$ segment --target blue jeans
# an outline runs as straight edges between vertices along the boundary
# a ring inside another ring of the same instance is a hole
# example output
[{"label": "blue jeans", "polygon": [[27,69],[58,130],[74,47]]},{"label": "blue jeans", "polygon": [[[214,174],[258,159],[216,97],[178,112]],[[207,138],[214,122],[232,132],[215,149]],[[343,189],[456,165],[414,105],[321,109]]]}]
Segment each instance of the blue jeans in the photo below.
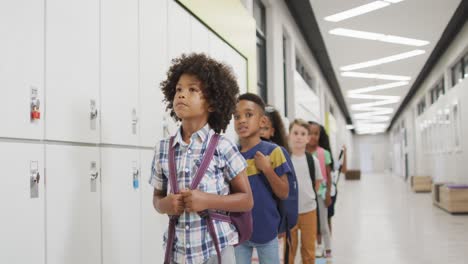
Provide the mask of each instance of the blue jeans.
[{"label": "blue jeans", "polygon": [[279,250],[278,239],[274,237],[274,239],[266,243],[262,244],[254,243],[250,241],[247,241],[235,247],[235,251],[236,259],[237,264],[250,264],[252,256],[253,248],[256,248],[260,264],[280,264],[279,254]]}]

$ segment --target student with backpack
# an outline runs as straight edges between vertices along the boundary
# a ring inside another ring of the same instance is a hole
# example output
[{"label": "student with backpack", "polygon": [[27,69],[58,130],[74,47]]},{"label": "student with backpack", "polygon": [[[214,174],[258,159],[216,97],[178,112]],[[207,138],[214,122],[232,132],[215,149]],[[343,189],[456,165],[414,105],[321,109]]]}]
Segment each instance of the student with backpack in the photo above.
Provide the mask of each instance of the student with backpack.
[{"label": "student with backpack", "polygon": [[249,238],[251,233],[252,222],[250,211],[253,205],[252,193],[246,174],[247,163],[234,144],[219,133],[224,132],[235,109],[236,97],[239,90],[234,76],[229,67],[210,58],[203,54],[193,54],[175,59],[167,74],[167,78],[161,85],[165,100],[173,118],[182,124],[174,136],[162,140],[153,160],[150,184],[155,187],[153,201],[155,209],[162,214],[167,214],[170,218],[170,225],[164,236],[164,241],[166,248],[164,263],[209,264],[235,264],[236,260],[233,246]]},{"label": "student with backpack", "polygon": [[329,205],[327,205],[327,217],[328,215],[327,221],[328,227],[329,225],[330,235],[332,230],[331,225],[331,218],[334,214],[335,211],[334,208],[335,203],[337,195],[336,182],[336,176],[335,178],[336,172],[335,163],[333,158],[333,154],[331,148],[330,140],[328,134],[325,129],[321,124],[320,127],[320,134],[318,144],[319,147],[330,153],[330,157],[331,161],[329,165],[330,169],[331,182],[330,187],[330,195],[331,201]]},{"label": "student with backpack", "polygon": [[289,131],[289,142],[292,153],[291,158],[296,171],[297,180],[299,185],[299,217],[297,225],[291,232],[291,244],[289,258],[289,263],[293,264],[295,259],[298,242],[298,232],[300,229],[301,235],[301,253],[302,263],[307,264],[315,264],[315,245],[317,230],[317,192],[323,178],[320,169],[320,165],[317,159],[306,151],[306,146],[309,141],[309,124],[305,121],[300,119],[296,119],[290,124]]},{"label": "student with backpack", "polygon": [[265,108],[265,115],[266,119],[263,126],[261,128],[260,137],[264,140],[270,141],[280,146],[291,170],[288,174],[289,192],[288,198],[284,200],[279,200],[279,208],[282,219],[279,229],[280,236],[281,235],[289,232],[286,232],[291,229],[296,225],[298,216],[298,188],[295,171],[291,160],[289,146],[285,129],[281,116],[277,110],[273,106],[267,105]]},{"label": "student with backpack", "polygon": [[258,254],[260,264],[279,264],[278,227],[281,219],[279,211],[277,207],[277,199],[285,199],[288,197],[289,187],[287,174],[291,171],[281,148],[277,145],[266,141],[262,141],[260,137],[260,129],[265,123],[265,105],[262,99],[258,95],[247,93],[239,96],[234,116],[234,123],[236,132],[239,136],[241,153],[246,160],[248,165],[247,172],[254,199],[254,206],[252,210],[253,220],[253,232],[250,240],[246,241],[235,248],[237,264],[250,264],[253,250],[255,247]]},{"label": "student with backpack", "polygon": [[[319,146],[319,139],[321,135],[321,126],[317,122],[309,121],[310,140],[307,146],[307,152],[312,153],[319,161],[320,167],[323,177],[323,181],[319,190],[317,199],[319,212],[320,231],[318,237],[318,248],[316,251],[316,256],[324,256],[328,259],[331,259],[332,255],[331,242],[331,236],[328,221],[328,212],[327,208],[331,205],[331,166],[332,161],[330,152],[324,149]],[[322,238],[324,240],[325,250],[323,248]],[[325,254],[323,254],[324,250]]]},{"label": "student with backpack", "polygon": [[289,250],[291,238],[290,230],[296,226],[298,217],[298,186],[295,171],[291,159],[285,128],[280,114],[273,106],[267,105],[265,108],[265,115],[266,119],[263,126],[261,128],[260,137],[265,140],[272,142],[280,146],[291,170],[291,172],[287,174],[289,186],[289,194],[287,199],[283,200],[278,199],[278,208],[281,218],[279,229],[279,236],[285,238],[286,243],[284,243],[285,248],[284,263],[288,264],[289,254]]}]

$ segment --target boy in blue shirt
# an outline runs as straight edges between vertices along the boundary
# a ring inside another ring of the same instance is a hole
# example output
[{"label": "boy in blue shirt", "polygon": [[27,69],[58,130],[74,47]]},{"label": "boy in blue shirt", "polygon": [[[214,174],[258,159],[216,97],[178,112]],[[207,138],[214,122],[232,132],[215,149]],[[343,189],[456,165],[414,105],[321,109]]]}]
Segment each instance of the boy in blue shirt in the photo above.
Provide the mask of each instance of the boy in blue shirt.
[{"label": "boy in blue shirt", "polygon": [[280,220],[280,216],[277,206],[277,198],[284,199],[288,198],[289,188],[288,179],[286,175],[291,170],[280,147],[277,145],[260,139],[261,128],[264,124],[266,120],[264,115],[265,105],[263,101],[258,95],[247,93],[239,96],[234,116],[235,129],[240,139],[241,153],[248,163],[247,172],[253,195],[254,201],[254,206],[252,210],[253,220],[253,232],[250,240],[238,245],[235,249],[237,264],[246,264],[251,262],[253,248],[257,249],[260,264],[279,264],[279,256],[278,241],[277,237]]}]

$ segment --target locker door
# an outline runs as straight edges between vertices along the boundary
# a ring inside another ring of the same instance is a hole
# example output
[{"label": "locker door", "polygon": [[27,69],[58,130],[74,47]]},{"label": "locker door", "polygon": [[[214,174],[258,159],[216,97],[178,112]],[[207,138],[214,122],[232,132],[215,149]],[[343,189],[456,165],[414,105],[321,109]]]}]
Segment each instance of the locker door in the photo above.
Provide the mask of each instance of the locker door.
[{"label": "locker door", "polygon": [[[0,202],[1,214],[0,237],[0,263],[45,263],[45,249],[44,245],[45,241],[44,226],[44,154],[43,145],[35,144],[11,143],[0,142],[0,167],[2,170],[2,184],[0,184]],[[38,172],[40,176],[38,184],[31,182],[31,176],[36,177]],[[35,192],[37,186],[37,198],[31,197]]]},{"label": "locker door", "polygon": [[141,152],[142,184],[141,182],[142,202],[142,254],[143,264],[147,264],[162,263],[164,254],[163,243],[163,235],[168,226],[168,219],[167,215],[160,215],[154,208],[152,202],[153,193],[154,189],[148,182],[151,172],[151,165],[154,152],[150,150],[142,150]]},{"label": "locker door", "polygon": [[[0,42],[0,92],[4,99],[0,105],[0,112],[3,113],[2,120],[3,125],[0,128],[0,137],[25,138],[43,139],[43,112],[44,80],[43,76],[44,66],[44,1],[26,0],[20,0],[16,1],[0,1],[0,34],[3,38]],[[36,97],[39,101],[39,109],[41,112],[41,116],[39,120],[31,121],[31,109],[32,93],[37,95]]]},{"label": "locker door", "polygon": [[140,7],[140,96],[141,122],[140,126],[141,130],[139,144],[140,146],[153,147],[163,135],[163,125],[162,120],[165,109],[165,105],[162,103],[163,97],[159,84],[165,78],[165,74],[168,69],[167,58],[167,45],[166,41],[167,35],[167,2],[164,0],[160,1],[140,0]]},{"label": "locker door", "polygon": [[195,17],[191,16],[190,15],[191,31],[191,44],[192,50],[193,52],[204,53],[209,54],[209,43],[208,39],[210,31],[200,22]]},{"label": "locker door", "polygon": [[224,48],[225,43],[217,36],[213,33],[211,32],[210,31],[208,41],[209,39],[209,48],[210,56],[217,60],[221,61],[225,61],[226,56],[225,52],[226,52],[225,46]]},{"label": "locker door", "polygon": [[99,142],[99,78],[99,1],[89,0],[80,1],[64,0],[52,0],[47,2],[47,12],[46,25],[47,29],[46,46],[47,115],[46,130],[46,138],[52,140],[97,143]]},{"label": "locker door", "polygon": [[101,142],[111,144],[137,145],[138,141],[138,124],[140,114],[137,103],[139,81],[138,80],[138,71],[139,67],[138,56],[138,0],[101,0],[101,74]]},{"label": "locker door", "polygon": [[240,94],[246,93],[247,91],[247,63],[246,59],[239,54],[235,50],[228,46],[227,49],[227,54],[228,62],[232,67],[235,74],[237,78],[237,81],[239,86]]},{"label": "locker door", "polygon": [[[132,264],[141,263],[141,204],[140,181],[138,155],[138,151],[133,149],[115,148],[101,148],[102,170],[102,223],[103,245],[103,264]],[[138,180],[138,185],[134,186],[134,178]]]},{"label": "locker door", "polygon": [[186,11],[178,4],[174,1],[169,1],[168,12],[168,40],[169,62],[174,58],[179,57],[183,53],[189,53],[191,50],[191,31],[190,14]]},{"label": "locker door", "polygon": [[47,204],[46,208],[47,222],[47,264],[79,264],[83,263],[98,264],[101,260],[101,236],[100,225],[101,221],[100,200],[99,148],[94,147],[88,147],[49,145],[46,147],[47,189]]}]

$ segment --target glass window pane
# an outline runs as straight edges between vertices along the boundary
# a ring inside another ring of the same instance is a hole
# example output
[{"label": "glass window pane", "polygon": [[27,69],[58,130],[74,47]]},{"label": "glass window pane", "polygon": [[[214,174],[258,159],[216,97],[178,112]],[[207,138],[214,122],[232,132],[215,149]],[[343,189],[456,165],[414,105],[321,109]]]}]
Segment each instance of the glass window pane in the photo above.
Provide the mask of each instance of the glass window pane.
[{"label": "glass window pane", "polygon": [[463,77],[462,75],[463,71],[462,66],[462,62],[460,61],[453,67],[452,72],[452,82],[453,86],[454,86],[460,82],[462,81]]},{"label": "glass window pane", "polygon": [[445,94],[445,86],[444,79],[443,77],[439,83],[439,87],[440,91],[441,94]]},{"label": "glass window pane", "polygon": [[258,0],[255,0],[253,4],[253,14],[256,21],[256,24],[257,30],[261,31],[262,34],[265,34],[265,8],[262,3]]},{"label": "glass window pane", "polygon": [[284,99],[283,97],[284,103],[284,113],[287,118],[288,116],[288,108],[287,85],[287,57],[286,59],[287,53],[287,40],[284,36],[283,39],[283,93]]},{"label": "glass window pane", "polygon": [[464,78],[468,78],[468,53],[466,56],[465,54],[464,61]]}]

